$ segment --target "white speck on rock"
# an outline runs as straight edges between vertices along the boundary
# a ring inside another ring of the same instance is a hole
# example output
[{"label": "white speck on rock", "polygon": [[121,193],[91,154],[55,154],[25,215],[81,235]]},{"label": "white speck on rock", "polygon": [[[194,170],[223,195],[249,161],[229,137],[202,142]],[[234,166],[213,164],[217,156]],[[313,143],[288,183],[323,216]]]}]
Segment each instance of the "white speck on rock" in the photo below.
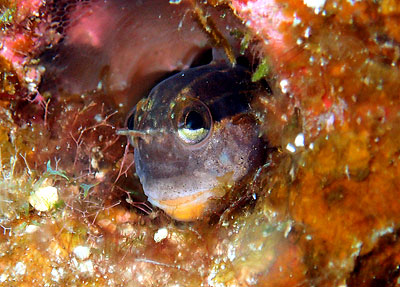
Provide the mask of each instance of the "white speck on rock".
[{"label": "white speck on rock", "polygon": [[91,273],[91,275],[94,271],[93,264],[91,260],[86,260],[88,261],[85,261],[79,264],[79,271],[83,273]]},{"label": "white speck on rock", "polygon": [[294,145],[290,143],[289,142],[286,146],[286,148],[289,152],[293,153],[296,152],[296,149]]},{"label": "white speck on rock", "polygon": [[331,114],[330,114],[326,121],[326,129],[327,131],[331,131],[333,128],[334,123],[335,121],[335,117],[333,113]]},{"label": "white speck on rock", "polygon": [[53,281],[58,282],[60,279],[60,275],[57,269],[55,268],[53,268],[51,272],[52,278]]},{"label": "white speck on rock", "polygon": [[104,120],[102,115],[100,114],[96,114],[94,117],[95,120],[97,120],[95,121],[99,123],[103,121]]},{"label": "white speck on rock", "polygon": [[74,248],[73,252],[78,259],[83,260],[87,259],[90,255],[90,248],[86,246],[78,246]]},{"label": "white speck on rock", "polygon": [[5,282],[8,278],[9,276],[8,275],[3,273],[3,274],[0,275],[0,282]]},{"label": "white speck on rock", "polygon": [[55,204],[58,200],[58,193],[57,188],[56,188],[52,186],[44,186],[46,187],[41,187],[36,190],[29,198],[29,202],[36,210],[44,212],[49,210],[54,207]]},{"label": "white speck on rock", "polygon": [[236,257],[236,253],[235,246],[231,244],[228,247],[228,253],[227,255],[229,256],[227,256],[230,261],[232,262]]},{"label": "white speck on rock", "polygon": [[154,241],[158,243],[159,242],[166,238],[167,238],[168,234],[168,232],[167,228],[163,227],[165,228],[160,228],[154,235]]},{"label": "white speck on rock", "polygon": [[77,258],[72,258],[71,261],[71,265],[75,267],[76,268],[78,268],[79,265],[77,260],[75,259]]},{"label": "white speck on rock", "polygon": [[304,147],[304,134],[300,133],[296,136],[295,141],[295,146],[300,147]]},{"label": "white speck on rock", "polygon": [[289,83],[287,79],[284,79],[280,81],[280,84],[281,90],[283,93],[287,93],[288,91],[288,89]]},{"label": "white speck on rock", "polygon": [[321,11],[325,4],[326,0],[303,0],[304,4],[309,7],[314,9],[315,14],[317,14]]},{"label": "white speck on rock", "polygon": [[25,232],[30,234],[36,232],[38,229],[39,231],[39,226],[35,225],[29,225],[27,226],[26,227]]},{"label": "white speck on rock", "polygon": [[[311,28],[309,27],[308,26],[304,32],[304,36],[305,38],[309,38],[311,34]],[[310,62],[314,62],[314,58],[312,57],[310,57]]]},{"label": "white speck on rock", "polygon": [[14,268],[15,273],[18,275],[24,275],[26,271],[26,265],[24,263],[20,262],[18,262]]},{"label": "white speck on rock", "polygon": [[293,22],[293,26],[296,26],[300,24],[301,23],[301,19],[295,16]]}]

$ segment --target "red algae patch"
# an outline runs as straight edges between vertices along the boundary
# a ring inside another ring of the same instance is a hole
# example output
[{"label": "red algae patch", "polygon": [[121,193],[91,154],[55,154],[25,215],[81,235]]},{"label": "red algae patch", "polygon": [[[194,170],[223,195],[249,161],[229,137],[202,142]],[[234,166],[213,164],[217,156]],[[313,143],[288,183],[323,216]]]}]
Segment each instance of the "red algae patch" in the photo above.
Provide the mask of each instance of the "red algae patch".
[{"label": "red algae patch", "polygon": [[[48,20],[51,2],[1,1],[0,97],[0,285],[9,286],[288,286],[395,286],[399,284],[399,220],[400,216],[399,189],[400,112],[399,97],[399,5],[394,1],[306,1],[234,0],[192,6],[210,12],[185,15],[176,2],[166,7],[181,11],[176,22],[190,18],[209,46],[225,44],[224,34],[212,33],[212,29],[220,29],[230,8],[246,26],[226,28],[230,34],[239,36],[245,56],[255,61],[253,80],[268,80],[273,94],[260,95],[253,105],[262,127],[261,136],[269,142],[271,148],[263,165],[240,186],[229,208],[205,220],[189,223],[176,222],[148,203],[134,174],[133,149],[115,131],[124,125],[124,108],[101,87],[72,93],[60,86],[37,91],[44,75],[38,56],[47,43],[57,44],[68,29]],[[69,27],[71,35],[62,46],[70,41],[102,48],[100,22],[90,22],[92,34],[83,40],[77,36],[87,32],[82,20]],[[100,1],[61,1],[66,12],[81,4],[87,14],[87,3],[96,3],[111,17],[115,14],[100,5]],[[65,16],[75,17],[76,11]],[[146,79],[140,75],[135,81]],[[153,79],[145,84],[151,86]]]}]

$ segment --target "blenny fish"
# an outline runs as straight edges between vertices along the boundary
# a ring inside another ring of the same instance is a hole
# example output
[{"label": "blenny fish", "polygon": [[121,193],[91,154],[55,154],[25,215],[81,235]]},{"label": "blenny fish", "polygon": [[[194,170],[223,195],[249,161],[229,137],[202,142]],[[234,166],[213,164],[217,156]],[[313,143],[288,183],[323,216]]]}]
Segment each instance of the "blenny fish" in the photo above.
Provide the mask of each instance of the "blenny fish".
[{"label": "blenny fish", "polygon": [[260,86],[251,81],[251,72],[246,68],[239,65],[212,62],[211,64],[184,70],[163,81],[153,88],[147,98],[142,99],[133,109],[127,121],[127,129],[118,133],[128,135],[133,145],[136,171],[149,202],[162,209],[173,218],[182,221],[193,221],[211,213],[220,205],[218,200],[225,195],[230,186],[240,180],[260,163],[265,145],[260,137],[256,118],[252,114],[250,103],[253,97],[260,92]]}]

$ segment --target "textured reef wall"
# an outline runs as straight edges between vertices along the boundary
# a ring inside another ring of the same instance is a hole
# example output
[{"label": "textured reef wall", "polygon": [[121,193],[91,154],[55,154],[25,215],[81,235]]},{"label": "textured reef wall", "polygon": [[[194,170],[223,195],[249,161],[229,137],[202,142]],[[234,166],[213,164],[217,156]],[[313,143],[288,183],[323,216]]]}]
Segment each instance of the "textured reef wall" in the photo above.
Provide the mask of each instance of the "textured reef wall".
[{"label": "textured reef wall", "polygon": [[[237,0],[203,3],[184,1],[42,1],[4,0],[0,5],[0,286],[346,286],[395,286],[399,284],[400,163],[400,93],[399,73],[400,45],[400,5],[395,1],[323,1]],[[269,81],[273,95],[260,95],[252,105],[262,124],[262,137],[273,147],[262,167],[236,190],[232,204],[222,212],[206,220],[190,223],[178,223],[147,203],[133,169],[133,151],[125,139],[116,135],[116,129],[123,127],[127,110],[161,78],[172,71],[188,67],[204,50],[219,46],[231,59],[237,52],[252,63],[254,81]]]}]

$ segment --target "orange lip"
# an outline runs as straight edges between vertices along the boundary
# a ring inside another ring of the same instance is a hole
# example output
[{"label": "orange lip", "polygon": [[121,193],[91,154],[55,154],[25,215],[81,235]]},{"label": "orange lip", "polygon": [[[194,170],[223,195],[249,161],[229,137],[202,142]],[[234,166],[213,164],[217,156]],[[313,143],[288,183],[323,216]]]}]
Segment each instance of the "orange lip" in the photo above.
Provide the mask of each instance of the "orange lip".
[{"label": "orange lip", "polygon": [[182,221],[193,221],[201,218],[209,204],[208,203],[209,197],[204,196],[209,192],[205,191],[197,194],[179,198],[166,200],[155,200],[149,197],[149,201],[153,204],[164,210],[167,214],[177,220]]}]

